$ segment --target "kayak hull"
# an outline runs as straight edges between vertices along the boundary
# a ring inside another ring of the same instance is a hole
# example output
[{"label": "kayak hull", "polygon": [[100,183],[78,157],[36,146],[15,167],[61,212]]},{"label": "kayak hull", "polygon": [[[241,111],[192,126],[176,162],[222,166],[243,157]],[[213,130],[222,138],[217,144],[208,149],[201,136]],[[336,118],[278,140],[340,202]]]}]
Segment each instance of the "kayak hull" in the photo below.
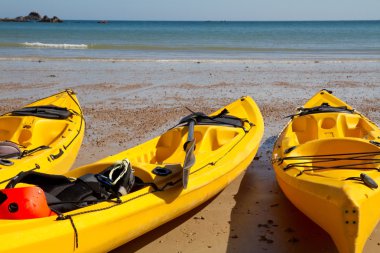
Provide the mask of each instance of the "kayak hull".
[{"label": "kayak hull", "polygon": [[[128,158],[134,170],[134,175],[145,182],[154,182],[159,189],[152,187],[145,187],[121,197],[121,203],[109,202],[104,202],[89,206],[66,213],[62,220],[57,221],[55,216],[31,220],[1,220],[0,225],[0,239],[10,241],[8,245],[0,245],[0,251],[21,251],[26,249],[30,252],[52,251],[67,252],[73,251],[80,252],[102,252],[109,251],[189,211],[205,202],[220,192],[237,177],[242,174],[252,161],[258,149],[264,130],[264,123],[260,112],[257,106],[251,98],[244,97],[225,107],[231,115],[246,119],[253,124],[245,124],[246,129],[222,126],[195,125],[194,135],[196,140],[195,163],[189,170],[188,186],[184,189],[182,183],[182,168],[179,163],[184,160],[185,154],[182,147],[186,139],[187,127],[177,127],[147,142],[115,155],[103,159],[95,163],[71,171],[65,176],[76,177],[88,173],[97,173],[118,161]],[[168,176],[158,176],[151,172],[156,166],[169,168],[173,172]],[[219,113],[225,108],[221,108],[215,114]],[[23,241],[22,245],[16,241]]]},{"label": "kayak hull", "polygon": [[[376,142],[380,132],[377,126],[358,112],[342,111],[344,112],[326,112],[300,116],[296,115],[287,125],[279,136],[274,146],[272,159],[277,181],[280,187],[288,199],[301,211],[329,234],[341,253],[353,253],[362,252],[365,243],[380,219],[380,209],[376,207],[380,197],[380,189],[367,186],[360,176],[363,172],[378,184],[380,184],[380,173],[378,173],[380,149]],[[313,107],[327,104],[337,107],[345,107],[351,111],[351,107],[326,91],[322,90],[309,100],[303,107]]]},{"label": "kayak hull", "polygon": [[[55,106],[65,108],[73,113],[66,119],[56,119],[27,115],[13,115],[9,113],[0,116],[0,141],[14,143],[20,147],[21,152],[31,152],[21,158],[10,158],[2,159],[10,162],[12,165],[8,166],[0,165],[0,184],[4,187],[9,181],[13,177],[22,171],[34,170],[47,173],[60,174],[67,172],[71,167],[75,160],[78,153],[84,136],[85,124],[80,105],[74,92],[70,90],[66,90],[61,92],[27,105],[26,107],[42,106]],[[40,150],[32,151],[40,148]]]}]

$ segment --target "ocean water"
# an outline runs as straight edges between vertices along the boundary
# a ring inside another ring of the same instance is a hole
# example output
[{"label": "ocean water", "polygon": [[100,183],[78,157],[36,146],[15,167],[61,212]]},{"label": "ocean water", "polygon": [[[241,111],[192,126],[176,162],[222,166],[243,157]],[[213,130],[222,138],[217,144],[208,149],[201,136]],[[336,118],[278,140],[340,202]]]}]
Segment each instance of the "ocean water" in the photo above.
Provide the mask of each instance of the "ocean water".
[{"label": "ocean water", "polygon": [[247,59],[290,58],[343,58],[380,59],[380,21],[332,21],[310,22],[182,22],[126,21],[111,21],[105,24],[100,24],[95,21],[67,21],[58,24],[42,23],[0,23],[0,58],[19,58],[38,57],[61,58],[118,60],[149,59]]}]

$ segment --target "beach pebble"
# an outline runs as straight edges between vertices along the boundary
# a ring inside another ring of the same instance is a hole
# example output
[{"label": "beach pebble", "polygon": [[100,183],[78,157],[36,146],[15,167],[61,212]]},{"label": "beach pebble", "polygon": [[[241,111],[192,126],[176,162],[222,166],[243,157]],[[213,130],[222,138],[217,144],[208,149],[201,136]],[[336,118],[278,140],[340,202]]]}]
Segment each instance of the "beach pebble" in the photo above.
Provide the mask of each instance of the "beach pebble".
[{"label": "beach pebble", "polygon": [[291,243],[295,243],[299,242],[299,239],[295,237],[292,237],[287,241]]},{"label": "beach pebble", "polygon": [[292,233],[295,231],[291,228],[286,228],[284,231],[284,232],[288,233]]}]

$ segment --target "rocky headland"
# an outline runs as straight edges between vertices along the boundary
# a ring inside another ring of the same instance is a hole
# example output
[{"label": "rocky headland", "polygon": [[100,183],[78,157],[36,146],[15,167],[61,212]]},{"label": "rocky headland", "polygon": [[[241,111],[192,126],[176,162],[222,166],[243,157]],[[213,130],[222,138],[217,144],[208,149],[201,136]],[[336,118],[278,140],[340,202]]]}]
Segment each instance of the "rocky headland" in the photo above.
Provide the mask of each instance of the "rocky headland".
[{"label": "rocky headland", "polygon": [[60,23],[64,21],[62,20],[56,16],[54,16],[51,18],[50,18],[46,15],[45,15],[42,17],[39,13],[35,12],[31,12],[26,16],[21,16],[14,18],[0,18],[0,22],[36,22],[55,23]]}]

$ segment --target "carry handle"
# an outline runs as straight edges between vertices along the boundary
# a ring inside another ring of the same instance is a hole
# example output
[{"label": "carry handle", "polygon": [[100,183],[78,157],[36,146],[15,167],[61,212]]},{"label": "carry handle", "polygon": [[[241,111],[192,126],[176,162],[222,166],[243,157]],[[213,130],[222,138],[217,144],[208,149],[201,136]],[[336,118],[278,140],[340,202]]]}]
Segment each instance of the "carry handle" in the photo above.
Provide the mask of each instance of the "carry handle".
[{"label": "carry handle", "polygon": [[64,152],[62,149],[59,149],[59,153],[55,155],[53,154],[50,155],[50,158],[54,160],[55,160],[62,156]]}]

